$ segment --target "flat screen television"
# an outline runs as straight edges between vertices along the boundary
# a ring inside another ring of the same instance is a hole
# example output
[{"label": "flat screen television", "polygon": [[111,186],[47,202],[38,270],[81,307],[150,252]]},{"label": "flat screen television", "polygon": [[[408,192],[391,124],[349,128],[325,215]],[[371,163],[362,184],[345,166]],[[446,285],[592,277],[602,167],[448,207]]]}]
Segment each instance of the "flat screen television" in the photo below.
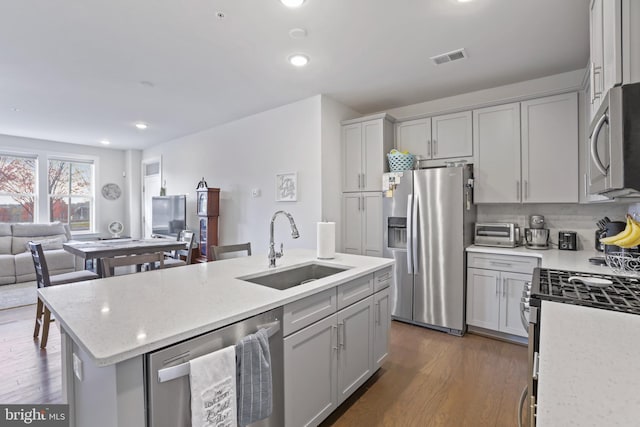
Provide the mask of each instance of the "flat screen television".
[{"label": "flat screen television", "polygon": [[177,238],[179,232],[186,228],[186,195],[177,195],[173,196],[156,196],[152,197],[152,234],[160,236],[173,237]]}]

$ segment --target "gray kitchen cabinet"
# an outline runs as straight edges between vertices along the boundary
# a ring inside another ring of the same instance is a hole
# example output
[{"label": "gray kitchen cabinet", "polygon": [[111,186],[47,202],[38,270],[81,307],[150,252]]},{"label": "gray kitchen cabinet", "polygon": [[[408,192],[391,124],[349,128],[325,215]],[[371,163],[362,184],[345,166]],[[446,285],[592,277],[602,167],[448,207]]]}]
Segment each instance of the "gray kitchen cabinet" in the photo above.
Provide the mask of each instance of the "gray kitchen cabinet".
[{"label": "gray kitchen cabinet", "polygon": [[521,156],[520,143],[520,103],[512,103],[474,110],[473,115],[473,136],[476,154],[476,163],[474,169],[474,203],[517,203],[521,201],[521,173],[520,160]]},{"label": "gray kitchen cabinet", "polygon": [[362,192],[360,193],[343,193],[343,251],[346,253],[371,256],[382,256],[383,235],[382,192]]},{"label": "gray kitchen cabinet", "polygon": [[499,283],[500,279],[500,271],[486,270],[468,268],[467,273],[467,324],[493,330],[498,330],[500,314]]},{"label": "gray kitchen cabinet", "polygon": [[483,328],[480,332],[492,331],[501,338],[512,339],[519,337],[527,338],[528,334],[527,330],[522,325],[520,313],[520,302],[525,282],[530,281],[532,277],[533,269],[538,266],[538,259],[533,257],[510,256],[487,253],[468,253],[467,258],[467,309],[466,316],[470,331],[474,331],[473,327]]},{"label": "gray kitchen cabinet", "polygon": [[430,166],[443,165],[445,160],[455,160],[468,159],[473,156],[472,120],[471,111],[466,111],[398,123],[396,127],[396,141],[397,149],[401,151],[407,151],[413,154],[422,161],[420,166]]},{"label": "gray kitchen cabinet", "polygon": [[337,309],[340,310],[365,298],[373,293],[374,285],[374,274],[369,274],[338,286],[337,291]]},{"label": "gray kitchen cabinet", "polygon": [[617,85],[632,83],[640,81],[640,29],[637,24],[640,20],[640,3],[636,0],[591,0],[590,7],[590,86],[589,99],[591,107],[591,117],[596,112],[608,90]]},{"label": "gray kitchen cabinet", "polygon": [[337,325],[337,313],[328,317],[284,338],[284,362],[285,426],[291,427],[310,426],[316,426],[337,407],[337,380],[338,376],[337,341],[336,333]]},{"label": "gray kitchen cabinet", "polygon": [[578,142],[578,105],[576,92],[474,110],[474,138],[477,160],[474,170],[475,179],[474,202],[482,203],[577,203],[579,199]]},{"label": "gray kitchen cabinet", "polygon": [[528,337],[528,332],[523,327],[520,314],[520,303],[525,283],[532,280],[532,275],[528,274],[505,272],[501,272],[501,279],[502,283],[501,292],[500,318],[498,330],[510,334],[524,337]]},{"label": "gray kitchen cabinet", "polygon": [[[285,326],[289,323],[303,328],[289,334],[285,329],[284,346],[284,377],[285,427],[316,426],[368,379],[386,359],[388,352],[388,338],[390,322],[389,288],[387,284],[387,268],[284,306]],[[380,281],[381,291],[373,293],[374,280]],[[335,300],[347,305],[335,312]],[[317,313],[324,313],[327,317],[314,321]],[[334,312],[327,316],[327,307],[333,307]],[[287,312],[292,321],[287,321]]]},{"label": "gray kitchen cabinet", "polygon": [[391,320],[390,313],[390,293],[388,287],[373,295],[374,324],[373,329],[374,333],[373,370],[379,369],[386,360],[388,356],[388,351],[390,324]]},{"label": "gray kitchen cabinet", "polygon": [[522,202],[527,203],[575,203],[579,201],[578,113],[577,92],[541,98],[522,102],[521,107],[522,174]]},{"label": "gray kitchen cabinet", "polygon": [[342,122],[342,148],[343,192],[382,191],[382,174],[388,170],[386,155],[393,147],[393,119],[386,114],[382,114]]},{"label": "gray kitchen cabinet", "polygon": [[373,298],[371,296],[337,312],[338,342],[338,404],[340,404],[365,382],[373,373],[373,324]]}]

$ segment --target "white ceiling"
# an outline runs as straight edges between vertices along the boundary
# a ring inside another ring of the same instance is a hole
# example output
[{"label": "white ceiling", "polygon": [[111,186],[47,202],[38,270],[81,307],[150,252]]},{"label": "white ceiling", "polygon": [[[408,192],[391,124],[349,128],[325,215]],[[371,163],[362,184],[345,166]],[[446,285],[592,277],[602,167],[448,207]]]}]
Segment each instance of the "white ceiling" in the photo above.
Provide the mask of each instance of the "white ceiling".
[{"label": "white ceiling", "polygon": [[[277,0],[56,0],[4,0],[0,9],[0,133],[98,146],[101,139],[111,139],[113,148],[143,148],[320,93],[329,95],[363,114],[582,68],[588,61],[588,0],[475,0],[467,4],[451,0],[309,0],[299,9],[287,9]],[[470,58],[435,67],[428,57],[463,47]],[[312,60],[305,69],[296,69],[287,63],[287,57],[294,52],[305,52]],[[309,35],[303,39],[290,39],[288,31],[297,27],[305,28]],[[132,126],[135,121],[149,122],[149,129],[141,132]],[[225,12],[226,19],[217,19],[217,11]]]}]

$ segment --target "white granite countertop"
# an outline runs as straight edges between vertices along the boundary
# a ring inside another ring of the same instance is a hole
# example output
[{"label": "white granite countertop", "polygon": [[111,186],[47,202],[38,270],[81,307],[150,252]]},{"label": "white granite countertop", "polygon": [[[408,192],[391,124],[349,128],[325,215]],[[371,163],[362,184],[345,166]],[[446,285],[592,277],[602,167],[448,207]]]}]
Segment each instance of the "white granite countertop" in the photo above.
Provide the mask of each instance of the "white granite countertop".
[{"label": "white granite countertop", "polygon": [[[75,283],[40,289],[39,294],[64,329],[93,359],[98,366],[107,366],[219,328],[357,278],[393,264],[394,260],[338,253],[334,260],[316,260],[316,250],[292,249],[277,261],[277,269],[267,269],[268,261],[265,255],[260,255],[192,265]],[[278,290],[241,280],[237,278],[269,271],[274,272],[312,262],[332,266],[348,267],[346,271],[286,290]]]},{"label": "white granite countertop", "polygon": [[640,353],[640,316],[612,311],[546,301],[542,301],[537,423],[538,427],[561,426],[637,426],[640,419],[640,370],[637,366]]},{"label": "white granite countertop", "polygon": [[606,275],[611,275],[615,274],[609,267],[594,265],[589,262],[589,258],[594,257],[604,257],[604,253],[598,252],[594,250],[568,251],[555,249],[541,250],[532,250],[524,247],[508,248],[502,248],[472,245],[467,248],[467,252],[498,254],[535,257],[541,259],[541,267],[550,269],[569,270],[579,272],[585,272]]}]

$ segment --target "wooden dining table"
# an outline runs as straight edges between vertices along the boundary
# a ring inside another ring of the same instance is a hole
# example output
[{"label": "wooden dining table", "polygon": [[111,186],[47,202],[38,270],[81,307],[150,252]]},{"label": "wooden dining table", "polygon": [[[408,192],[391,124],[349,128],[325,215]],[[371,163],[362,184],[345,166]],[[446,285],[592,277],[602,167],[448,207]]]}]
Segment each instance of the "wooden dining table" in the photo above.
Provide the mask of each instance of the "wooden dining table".
[{"label": "wooden dining table", "polygon": [[95,260],[95,268],[96,272],[100,277],[104,277],[104,274],[101,261],[103,258],[151,253],[158,252],[167,252],[186,248],[186,242],[169,239],[157,238],[151,239],[123,239],[88,241],[70,241],[63,244],[64,250],[83,259],[86,265],[86,260]]}]

